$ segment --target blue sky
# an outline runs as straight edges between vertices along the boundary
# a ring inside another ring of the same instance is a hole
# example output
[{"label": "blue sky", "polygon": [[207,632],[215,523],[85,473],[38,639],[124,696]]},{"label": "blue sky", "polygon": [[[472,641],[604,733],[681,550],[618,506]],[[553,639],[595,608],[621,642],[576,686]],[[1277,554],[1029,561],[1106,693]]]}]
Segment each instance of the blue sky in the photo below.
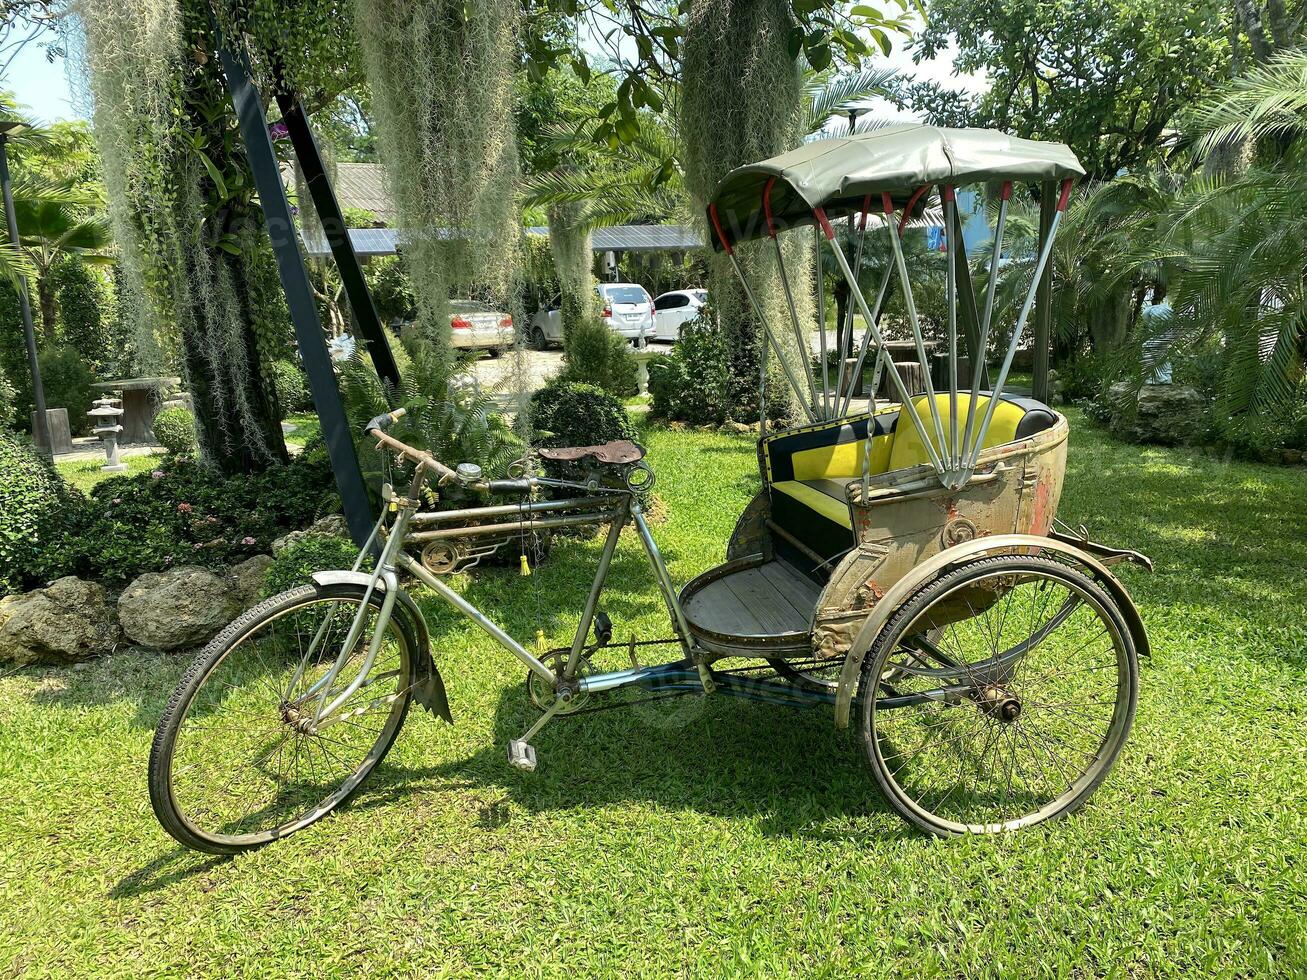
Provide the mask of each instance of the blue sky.
[{"label": "blue sky", "polygon": [[[48,122],[80,118],[72,104],[65,63],[61,58],[52,64],[46,61],[44,49],[36,43],[29,43],[18,55],[0,81],[0,86],[10,89],[38,120]],[[952,74],[953,53],[951,48],[943,58],[920,65],[913,64],[901,38],[895,38],[895,47],[889,58],[877,62],[917,76],[919,80],[937,80],[949,86],[973,91],[984,87],[984,79],[972,76],[957,77]],[[886,105],[873,105],[878,114],[893,118],[912,118],[912,114],[895,110]]]},{"label": "blue sky", "polygon": [[18,100],[29,108],[31,114],[42,122],[49,122],[79,118],[73,107],[63,59],[58,59],[53,65],[46,61],[44,49],[30,42],[21,51],[0,81],[0,85],[14,92]]}]

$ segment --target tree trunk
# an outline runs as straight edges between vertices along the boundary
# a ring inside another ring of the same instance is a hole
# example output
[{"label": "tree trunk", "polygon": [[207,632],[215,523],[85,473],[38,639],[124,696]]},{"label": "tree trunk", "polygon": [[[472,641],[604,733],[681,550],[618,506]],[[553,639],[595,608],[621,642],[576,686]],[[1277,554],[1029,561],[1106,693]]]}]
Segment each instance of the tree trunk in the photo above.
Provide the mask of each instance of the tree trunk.
[{"label": "tree trunk", "polygon": [[[787,39],[793,23],[789,0],[693,0],[687,13],[683,54],[682,132],[685,140],[686,183],[697,206],[704,207],[719,180],[734,167],[781,153],[796,143],[803,82],[797,61],[788,52]],[[728,352],[727,411],[741,421],[751,421],[759,415],[759,358],[761,326],[726,255],[714,252],[709,261],[709,295],[720,319]],[[788,334],[793,343],[787,312],[780,315],[779,290],[773,247],[769,241],[748,243],[736,249],[736,257],[779,339]],[[798,263],[790,266],[795,293],[803,293],[807,270]],[[810,249],[805,245],[792,250],[801,262],[805,254],[811,262]]]},{"label": "tree trunk", "polygon": [[55,291],[49,272],[38,276],[37,281],[38,305],[41,318],[42,332],[46,346],[52,346],[56,345],[57,304]]}]

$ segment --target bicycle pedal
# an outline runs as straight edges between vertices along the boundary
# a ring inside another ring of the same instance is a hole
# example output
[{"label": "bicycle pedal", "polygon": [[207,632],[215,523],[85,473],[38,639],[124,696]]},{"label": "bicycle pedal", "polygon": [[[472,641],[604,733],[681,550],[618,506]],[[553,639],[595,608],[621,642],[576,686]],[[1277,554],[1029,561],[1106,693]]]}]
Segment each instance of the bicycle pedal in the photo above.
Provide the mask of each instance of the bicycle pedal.
[{"label": "bicycle pedal", "polygon": [[519,740],[510,740],[508,747],[508,761],[513,768],[526,772],[534,772],[537,767],[537,757],[535,749],[529,743]]}]

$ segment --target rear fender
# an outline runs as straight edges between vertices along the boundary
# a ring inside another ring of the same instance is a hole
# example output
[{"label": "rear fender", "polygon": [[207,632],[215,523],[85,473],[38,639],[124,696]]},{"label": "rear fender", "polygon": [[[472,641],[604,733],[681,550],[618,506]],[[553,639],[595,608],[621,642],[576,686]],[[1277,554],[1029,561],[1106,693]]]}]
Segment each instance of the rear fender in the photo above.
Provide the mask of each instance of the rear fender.
[{"label": "rear fender", "polygon": [[1149,656],[1150,647],[1141,616],[1124,586],[1100,559],[1072,542],[1033,535],[1008,534],[982,537],[948,548],[915,567],[885,593],[855,636],[841,671],[835,704],[835,723],[838,728],[848,728],[852,703],[860,684],[863,662],[891,617],[917,591],[945,571],[970,560],[1004,554],[1052,555],[1067,558],[1077,563],[1113,596],[1119,605],[1139,655]]},{"label": "rear fender", "polygon": [[[414,697],[423,708],[452,724],[453,720],[447,699],[445,685],[431,654],[431,642],[425,620],[412,597],[402,589],[396,591],[396,614],[405,617],[416,641],[414,670],[415,674]],[[316,573],[311,578],[319,589],[338,584],[350,584],[366,588],[373,577],[370,573],[335,570]],[[387,588],[385,580],[377,580],[376,590],[384,593]]]}]

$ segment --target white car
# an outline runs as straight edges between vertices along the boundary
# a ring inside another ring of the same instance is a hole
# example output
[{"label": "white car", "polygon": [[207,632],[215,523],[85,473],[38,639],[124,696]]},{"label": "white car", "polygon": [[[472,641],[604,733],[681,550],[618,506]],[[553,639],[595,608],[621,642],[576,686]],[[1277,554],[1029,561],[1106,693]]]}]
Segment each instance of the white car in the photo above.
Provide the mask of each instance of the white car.
[{"label": "white car", "polygon": [[679,339],[681,327],[685,323],[698,317],[701,309],[707,302],[707,291],[703,289],[666,291],[654,300],[654,340],[674,342]]},{"label": "white car", "polygon": [[[595,286],[602,304],[601,318],[610,330],[637,343],[652,338],[654,334],[653,301],[649,294],[641,285],[626,283],[602,283]],[[562,344],[562,322],[559,297],[555,297],[545,308],[540,310],[532,317],[530,340],[537,349],[544,349],[548,344]]]},{"label": "white car", "polygon": [[469,300],[451,300],[450,305],[451,346],[460,349],[487,349],[498,354],[513,346],[515,338],[512,316],[484,304]]}]

